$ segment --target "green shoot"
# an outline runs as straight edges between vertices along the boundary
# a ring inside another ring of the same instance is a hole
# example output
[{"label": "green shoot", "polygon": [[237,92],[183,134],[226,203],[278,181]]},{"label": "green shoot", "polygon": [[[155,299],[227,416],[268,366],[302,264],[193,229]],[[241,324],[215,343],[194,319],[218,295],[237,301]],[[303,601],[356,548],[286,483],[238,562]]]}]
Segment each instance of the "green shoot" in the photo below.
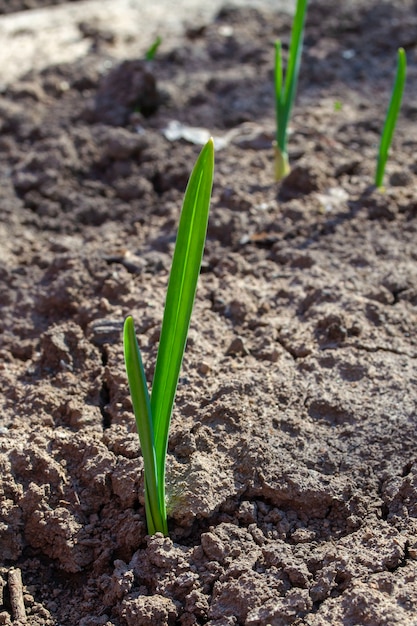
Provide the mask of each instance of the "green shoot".
[{"label": "green shoot", "polygon": [[148,49],[145,54],[145,60],[150,61],[154,59],[156,54],[159,47],[162,42],[162,38],[158,35],[155,40]]},{"label": "green shoot", "polygon": [[133,407],[144,461],[145,507],[148,531],[151,535],[159,532],[168,535],[165,489],[165,471],[169,429],[173,405],[192,312],[205,242],[214,169],[214,144],[211,138],[203,148],[191,174],[184,198],[167,292],[160,339],[151,393],[149,397],[144,369],[137,341],[132,316],[126,319],[124,329],[124,343],[125,361]]},{"label": "green shoot", "polygon": [[400,108],[405,84],[407,67],[406,54],[403,48],[398,48],[397,70],[390,101],[380,142],[375,179],[375,186],[378,188],[382,187],[386,164],[398,115]]},{"label": "green shoot", "polygon": [[288,64],[284,81],[283,74],[282,51],[281,40],[277,41],[275,45],[275,68],[274,79],[275,87],[276,121],[277,126],[275,148],[275,177],[277,181],[285,177],[290,171],[287,147],[289,119],[295,98],[301,59],[304,26],[307,4],[308,0],[297,0],[297,4],[293,24],[288,59]]}]

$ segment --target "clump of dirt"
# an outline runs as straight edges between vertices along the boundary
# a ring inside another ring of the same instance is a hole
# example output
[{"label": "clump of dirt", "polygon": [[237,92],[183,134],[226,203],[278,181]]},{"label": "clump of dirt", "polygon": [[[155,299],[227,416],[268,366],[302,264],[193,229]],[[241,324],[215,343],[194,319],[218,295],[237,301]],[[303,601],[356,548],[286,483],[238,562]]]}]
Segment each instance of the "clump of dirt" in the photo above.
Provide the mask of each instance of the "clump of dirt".
[{"label": "clump of dirt", "polygon": [[[416,414],[416,208],[415,49],[412,31],[416,12],[412,2],[378,3],[356,0],[344,8],[324,0],[309,5],[298,99],[290,129],[291,175],[278,186],[273,182],[273,43],[278,36],[288,46],[290,17],[267,9],[224,8],[213,22],[189,30],[180,46],[160,52],[153,61],[113,59],[105,44],[76,62],[33,72],[4,90],[0,97],[0,256],[1,260],[0,381],[3,393],[0,427],[0,603],[0,624],[12,624],[18,592],[30,625],[119,626],[191,624],[260,626],[346,624],[414,625],[417,601]],[[205,257],[173,417],[168,454],[169,538],[146,535],[143,492],[143,466],[124,370],[121,337],[124,316],[133,314],[149,380],[153,373],[167,281],[183,192],[199,146],[168,134],[175,120],[177,128],[203,127],[217,138],[215,184]],[[372,188],[377,149],[400,44],[407,49],[410,77],[387,171],[385,191]],[[9,572],[18,567],[23,575],[20,591],[10,584]]]}]

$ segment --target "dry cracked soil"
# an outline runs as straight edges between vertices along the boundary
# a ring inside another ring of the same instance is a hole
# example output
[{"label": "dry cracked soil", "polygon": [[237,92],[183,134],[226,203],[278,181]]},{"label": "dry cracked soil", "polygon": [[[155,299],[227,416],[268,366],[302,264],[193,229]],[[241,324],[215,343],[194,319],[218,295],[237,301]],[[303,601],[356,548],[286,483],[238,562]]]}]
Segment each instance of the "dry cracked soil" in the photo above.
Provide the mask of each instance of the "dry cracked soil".
[{"label": "dry cracked soil", "polygon": [[[161,46],[153,62],[111,56],[118,33],[79,19],[80,34],[91,42],[88,53],[75,61],[34,71],[2,87],[0,98],[0,468],[0,624],[107,626],[188,625],[233,626],[409,626],[417,624],[417,463],[416,451],[417,173],[417,1],[310,0],[298,94],[290,129],[291,174],[280,184],[273,182],[273,43],[280,36],[287,50],[292,18],[276,9],[225,6],[213,20],[190,22],[177,46]],[[149,381],[154,367],[165,292],[185,184],[206,132],[216,137],[216,168],[207,244],[171,428],[168,455],[169,537],[147,536],[143,500],[143,466],[124,369],[121,334],[124,317],[134,315]],[[378,142],[390,94],[399,45],[407,50],[409,69],[405,96],[382,191],[373,187]],[[45,2],[2,2],[0,12],[35,7]]]}]

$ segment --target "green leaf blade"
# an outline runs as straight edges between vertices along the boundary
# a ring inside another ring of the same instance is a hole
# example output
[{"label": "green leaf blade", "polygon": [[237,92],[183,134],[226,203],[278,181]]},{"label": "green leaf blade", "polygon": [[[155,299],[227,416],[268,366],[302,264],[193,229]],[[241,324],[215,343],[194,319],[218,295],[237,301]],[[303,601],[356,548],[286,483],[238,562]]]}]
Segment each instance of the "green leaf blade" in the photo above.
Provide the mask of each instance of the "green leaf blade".
[{"label": "green leaf blade", "polygon": [[[279,71],[281,75],[280,81],[275,84],[277,101],[280,110],[279,115],[279,122],[277,126],[277,142],[281,152],[286,152],[287,130],[290,115],[295,98],[302,53],[302,44],[304,27],[308,0],[298,0],[294,17],[289,51],[288,56],[288,64],[285,73],[285,82],[282,81],[282,67]],[[279,63],[282,65],[282,52],[280,49],[279,54]],[[276,63],[278,57],[276,53]]]},{"label": "green leaf blade", "polygon": [[282,56],[282,44],[280,40],[275,41],[275,53],[274,76],[275,98],[276,106],[277,126],[278,128],[278,122],[280,118],[282,105],[283,105],[282,99],[284,94],[283,87],[283,79]]},{"label": "green leaf blade", "polygon": [[303,34],[308,0],[300,0],[297,2],[296,13],[294,19],[289,54],[285,85],[285,100],[289,109],[288,114],[291,109],[295,96],[298,79],[303,43]]},{"label": "green leaf blade", "polygon": [[287,149],[288,129],[288,125],[295,98],[297,87],[303,44],[303,34],[308,0],[298,0],[294,17],[289,51],[288,56],[288,63],[285,74],[285,79],[283,82],[282,56],[281,43],[277,42],[275,46],[275,70],[274,74],[275,84],[276,119],[277,119],[276,139],[278,159],[276,163],[276,177],[278,181],[290,172],[289,167]]},{"label": "green leaf blade", "polygon": [[213,178],[214,162],[214,145],[211,139],[203,148],[192,172],[186,189],[169,280],[157,359],[152,387],[151,404],[155,437],[156,456],[160,501],[160,507],[165,507],[165,462],[171,414],[186,342],[205,242]]},{"label": "green leaf blade", "polygon": [[140,350],[137,341],[133,319],[129,316],[125,321],[123,334],[124,344],[124,353],[126,369],[132,401],[141,447],[144,464],[145,490],[145,505],[148,530],[149,534],[153,534],[158,531],[167,533],[167,525],[159,506],[157,470],[153,426],[150,401],[147,387],[146,378],[142,362]]},{"label": "green leaf blade", "polygon": [[386,164],[400,108],[406,79],[407,66],[406,54],[404,48],[399,48],[398,51],[396,75],[384,126],[382,133],[380,142],[375,180],[375,185],[377,188],[382,187]]}]

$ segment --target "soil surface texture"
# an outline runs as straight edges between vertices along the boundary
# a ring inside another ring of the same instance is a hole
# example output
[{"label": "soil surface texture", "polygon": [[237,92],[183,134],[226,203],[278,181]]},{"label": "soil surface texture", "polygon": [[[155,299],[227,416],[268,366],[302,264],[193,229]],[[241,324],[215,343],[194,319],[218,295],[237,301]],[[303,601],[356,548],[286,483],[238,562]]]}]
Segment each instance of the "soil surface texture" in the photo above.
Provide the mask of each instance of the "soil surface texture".
[{"label": "soil surface texture", "polygon": [[[409,626],[417,624],[417,337],[417,81],[417,1],[310,0],[297,101],[291,121],[289,146],[292,172],[281,184],[274,183],[272,142],[274,137],[273,44],[278,36],[288,48],[292,17],[266,8],[224,7],[213,20],[189,25],[183,39],[174,47],[162,44],[153,61],[111,56],[116,33],[79,20],[85,37],[92,41],[88,53],[75,61],[32,72],[2,89],[0,96],[0,623],[36,626],[235,626]],[[210,133],[216,141],[215,180],[206,248],[171,427],[167,463],[169,537],[147,535],[144,513],[143,464],[125,375],[121,334],[124,317],[133,314],[149,382],[152,378],[168,277],[184,189],[199,150]],[[398,46],[406,48],[409,67],[405,96],[382,191],[373,187],[379,138],[393,83]]]},{"label": "soil surface texture", "polygon": [[52,5],[56,5],[63,4],[67,2],[74,2],[78,0],[0,0],[0,14],[9,14],[14,12],[40,8],[41,7],[47,7]]}]

